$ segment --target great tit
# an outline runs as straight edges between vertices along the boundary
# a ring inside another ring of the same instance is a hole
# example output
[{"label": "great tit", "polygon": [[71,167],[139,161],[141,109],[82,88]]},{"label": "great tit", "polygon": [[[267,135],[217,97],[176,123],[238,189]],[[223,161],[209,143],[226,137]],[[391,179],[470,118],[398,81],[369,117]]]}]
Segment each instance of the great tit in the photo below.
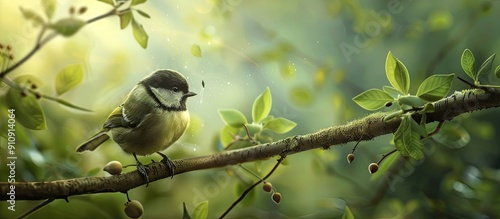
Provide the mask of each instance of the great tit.
[{"label": "great tit", "polygon": [[75,150],[79,153],[87,150],[92,151],[111,137],[124,151],[133,155],[137,163],[137,168],[149,185],[149,181],[146,167],[137,159],[137,155],[148,155],[153,153],[157,153],[163,157],[162,162],[166,164],[170,169],[172,178],[175,170],[175,164],[165,155],[159,152],[170,146],[182,136],[188,126],[190,118],[186,105],[187,98],[197,95],[189,90],[188,83],[183,75],[175,71],[161,69],[154,72],[140,81],[134,87],[122,104],[112,111],[104,123],[101,131],[94,135]]}]

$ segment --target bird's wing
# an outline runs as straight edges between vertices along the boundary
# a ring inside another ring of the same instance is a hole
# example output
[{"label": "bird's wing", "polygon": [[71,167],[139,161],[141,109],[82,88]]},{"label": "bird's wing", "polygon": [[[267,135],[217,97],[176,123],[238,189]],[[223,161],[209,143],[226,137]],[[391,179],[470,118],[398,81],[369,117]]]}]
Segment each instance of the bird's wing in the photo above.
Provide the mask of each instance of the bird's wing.
[{"label": "bird's wing", "polygon": [[142,121],[143,117],[141,114],[133,114],[129,112],[129,111],[123,104],[113,110],[112,112],[108,117],[103,126],[103,129],[108,129],[120,127],[127,128],[133,128],[135,127]]}]

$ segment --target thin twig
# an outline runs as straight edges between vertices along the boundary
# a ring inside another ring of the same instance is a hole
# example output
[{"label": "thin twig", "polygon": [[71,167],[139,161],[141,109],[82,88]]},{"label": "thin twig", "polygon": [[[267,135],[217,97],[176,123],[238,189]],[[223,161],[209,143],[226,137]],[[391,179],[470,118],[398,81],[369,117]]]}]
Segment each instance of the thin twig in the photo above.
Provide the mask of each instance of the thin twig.
[{"label": "thin twig", "polygon": [[473,88],[477,88],[477,86],[467,81],[459,76],[457,76],[457,80],[458,78],[459,80]]},{"label": "thin twig", "polygon": [[[44,25],[44,26],[41,30],[38,36],[37,41],[33,49],[25,56],[13,65],[9,67],[2,72],[0,74],[0,79],[2,79],[8,74],[23,64],[29,59],[40,49],[51,40],[57,36],[58,34],[55,32],[53,32],[48,35],[44,38],[43,37],[44,33],[46,29],[46,25]],[[112,9],[112,10],[105,14],[92,18],[87,21],[87,24],[89,24],[112,15],[115,15],[118,7],[119,7],[124,4],[122,3]]]},{"label": "thin twig", "polygon": [[354,154],[355,151],[359,143],[361,142],[362,138],[364,135],[361,135],[359,139],[353,148],[351,153]]},{"label": "thin twig", "polygon": [[377,163],[379,166],[381,162],[390,155],[397,151],[397,149],[395,149],[387,153],[382,155],[382,157]]},{"label": "thin twig", "polygon": [[243,126],[246,132],[247,136],[249,140],[252,144],[255,144],[256,142],[252,137],[249,132],[248,127],[247,129],[246,125],[243,124]]},{"label": "thin twig", "polygon": [[443,126],[445,122],[446,121],[439,121],[439,122],[435,129],[427,134],[427,136],[421,139],[422,141],[427,139],[431,137],[439,132]]},{"label": "thin twig", "polygon": [[19,219],[21,219],[26,217],[30,215],[43,207],[47,205],[55,200],[54,198],[49,198],[51,199],[48,199],[39,204],[32,209],[28,211],[19,217]]},{"label": "thin twig", "polygon": [[232,204],[219,218],[224,218],[238,203],[242,201],[245,197],[252,189],[265,180],[272,175],[277,168],[283,160],[284,160],[285,156],[281,156],[277,161],[277,162],[273,168],[266,176],[255,183],[242,193],[240,197],[234,202]]}]

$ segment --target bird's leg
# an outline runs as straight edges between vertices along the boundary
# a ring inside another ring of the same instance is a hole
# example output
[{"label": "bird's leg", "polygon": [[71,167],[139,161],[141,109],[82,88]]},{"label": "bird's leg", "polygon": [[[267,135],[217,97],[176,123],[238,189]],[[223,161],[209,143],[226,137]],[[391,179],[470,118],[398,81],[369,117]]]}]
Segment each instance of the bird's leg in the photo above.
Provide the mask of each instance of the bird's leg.
[{"label": "bird's leg", "polygon": [[137,158],[135,153],[133,153],[133,155],[137,163],[137,169],[138,171],[141,175],[146,181],[146,187],[148,187],[149,183],[148,174],[146,173],[150,170],[140,162]]},{"label": "bird's leg", "polygon": [[175,165],[166,155],[159,152],[155,152],[157,153],[164,158],[160,161],[163,163],[170,169],[171,177],[172,179],[175,173]]}]

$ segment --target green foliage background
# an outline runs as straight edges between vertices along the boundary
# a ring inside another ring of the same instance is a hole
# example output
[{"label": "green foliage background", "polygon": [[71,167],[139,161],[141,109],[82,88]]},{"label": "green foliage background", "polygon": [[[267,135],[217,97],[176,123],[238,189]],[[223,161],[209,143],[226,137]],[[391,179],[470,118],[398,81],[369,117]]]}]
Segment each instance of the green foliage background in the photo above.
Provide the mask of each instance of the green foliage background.
[{"label": "green foliage background", "polygon": [[[189,101],[192,123],[182,139],[165,152],[172,158],[177,159],[216,153],[222,149],[218,136],[225,124],[219,117],[219,109],[236,109],[251,119],[253,100],[269,86],[273,102],[270,115],[287,118],[298,124],[287,134],[268,133],[275,140],[288,136],[313,132],[331,125],[344,123],[369,113],[351,101],[352,97],[370,88],[388,85],[383,68],[388,50],[403,61],[410,72],[412,84],[418,84],[433,73],[453,74],[466,78],[459,63],[464,48],[470,48],[479,64],[500,49],[498,34],[498,18],[500,2],[483,0],[435,1],[382,1],[356,0],[292,1],[192,0],[188,1],[151,1],[136,7],[150,15],[152,19],[136,16],[149,36],[146,50],[136,43],[130,26],[122,31],[118,17],[111,17],[84,27],[70,38],[58,37],[12,74],[11,78],[31,73],[41,79],[40,93],[56,96],[55,74],[69,64],[82,64],[84,73],[83,82],[60,96],[74,104],[90,109],[91,113],[79,111],[41,99],[48,129],[35,131],[16,126],[17,146],[16,181],[43,181],[105,175],[101,169],[109,161],[118,160],[125,164],[134,162],[133,157],[122,152],[111,140],[92,153],[76,154],[75,147],[98,130],[110,111],[119,104],[137,81],[158,68],[177,69],[187,77],[192,90],[200,94]],[[463,218],[500,217],[498,132],[500,123],[497,108],[461,116],[446,124],[443,133],[424,143],[424,159],[419,161],[407,160],[391,156],[384,162],[394,164],[382,175],[370,175],[367,170],[368,164],[377,161],[381,154],[392,151],[391,136],[384,136],[370,142],[363,142],[357,147],[355,161],[348,165],[345,158],[354,145],[307,152],[288,157],[286,163],[267,180],[284,196],[279,206],[272,202],[271,195],[258,188],[229,214],[228,218],[341,218],[347,205],[355,218]],[[208,219],[219,216],[255,178],[238,167],[191,172],[153,183],[148,188],[140,187],[129,192],[132,199],[140,200],[145,208],[144,218],[181,218],[183,201],[191,213],[199,203],[208,199]],[[34,214],[31,218],[126,218],[122,210],[126,195],[114,193],[72,197],[68,201],[58,200]],[[0,43],[12,45],[14,58],[23,57],[32,47],[39,30],[23,18],[19,6],[42,13],[42,7],[37,0],[18,2],[0,0]],[[89,10],[81,18],[87,19],[107,12],[111,7],[97,1],[59,1],[53,18],[68,16],[69,7],[87,6]],[[39,202],[17,201],[15,213],[8,211],[6,202],[0,203],[0,214],[14,217],[34,206]],[[273,166],[275,159],[243,165],[262,177]],[[0,137],[0,176],[6,176],[6,140]],[[499,80],[489,76],[478,79],[486,84],[498,84]],[[465,84],[455,80],[451,92],[468,88]],[[144,163],[160,158],[155,155],[141,158]],[[412,85],[408,93],[415,94],[418,87]],[[6,113],[5,104],[0,102],[1,114]],[[1,120],[1,131],[6,127],[6,122]]]}]

